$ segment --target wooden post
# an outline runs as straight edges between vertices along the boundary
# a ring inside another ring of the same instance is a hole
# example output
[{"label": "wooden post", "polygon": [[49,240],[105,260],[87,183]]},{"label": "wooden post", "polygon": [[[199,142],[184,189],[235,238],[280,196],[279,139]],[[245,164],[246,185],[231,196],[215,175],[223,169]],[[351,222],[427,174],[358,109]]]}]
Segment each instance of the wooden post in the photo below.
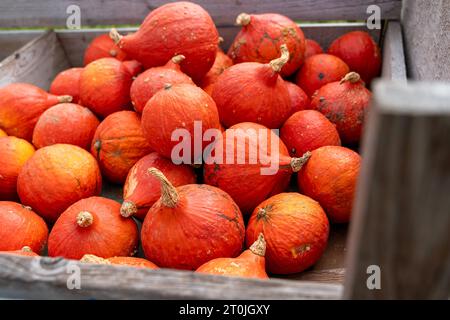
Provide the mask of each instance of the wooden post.
[{"label": "wooden post", "polygon": [[[445,299],[449,298],[450,268],[450,85],[434,83],[403,83],[386,81],[375,83],[374,100],[366,129],[362,150],[363,162],[350,231],[344,294],[344,298],[371,299]],[[376,284],[373,272],[367,273],[370,265],[379,266],[381,289],[368,290],[367,283]]]}]

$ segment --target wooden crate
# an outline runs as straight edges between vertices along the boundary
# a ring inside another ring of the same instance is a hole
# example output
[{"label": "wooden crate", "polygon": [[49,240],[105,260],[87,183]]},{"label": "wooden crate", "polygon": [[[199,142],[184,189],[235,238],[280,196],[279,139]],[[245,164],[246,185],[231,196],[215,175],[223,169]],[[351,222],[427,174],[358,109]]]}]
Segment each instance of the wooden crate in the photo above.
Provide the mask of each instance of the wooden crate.
[{"label": "wooden crate", "polygon": [[[443,228],[450,224],[444,210],[450,203],[438,186],[449,187],[449,173],[445,166],[450,160],[449,146],[432,131],[434,122],[441,134],[448,134],[450,112],[443,112],[442,106],[449,106],[442,95],[450,96],[445,86],[406,85],[406,74],[400,18],[401,0],[318,1],[289,1],[251,0],[239,2],[202,0],[197,2],[210,12],[227,47],[239,29],[232,23],[239,12],[278,12],[302,21],[347,19],[352,20],[365,20],[367,5],[375,3],[382,9],[383,29],[369,31],[382,48],[383,58],[382,77],[385,81],[377,83],[374,88],[374,99],[362,145],[363,163],[349,237],[346,226],[332,226],[328,248],[320,261],[311,269],[300,274],[276,278],[266,281],[196,274],[192,272],[171,270],[147,270],[104,265],[88,265],[63,259],[44,257],[33,259],[0,254],[0,297],[56,298],[156,298],[289,299],[322,299],[388,297],[441,297],[449,294],[445,283],[449,261],[448,246],[433,244],[432,235],[441,233],[442,240],[446,237]],[[100,28],[77,30],[36,30],[0,31],[0,57],[10,55],[0,63],[0,86],[14,82],[29,82],[46,89],[57,73],[71,66],[80,66],[85,48],[94,37],[109,30]],[[82,9],[82,23],[92,25],[121,23],[134,24],[140,23],[149,10],[168,1],[115,1],[105,7],[102,1],[62,1],[46,0],[39,3],[22,0],[5,0],[0,5],[0,26],[60,27],[65,25],[65,10],[69,4],[79,4]],[[351,30],[367,30],[364,22],[335,22],[331,23],[300,23],[306,36],[316,40],[325,48],[337,37]],[[413,255],[413,267],[404,256],[409,250],[418,250],[423,256],[430,247],[435,249],[432,257],[435,272],[440,272],[442,279],[435,274],[425,278],[424,292],[408,290],[419,284],[397,275],[403,268],[408,275],[416,270],[425,271],[425,262],[415,261],[419,256]],[[382,290],[369,290],[366,285],[368,265],[380,265],[382,272]],[[81,271],[81,290],[67,290],[67,268],[76,265]],[[104,195],[120,201],[122,196],[120,188],[108,185],[103,190]],[[419,210],[431,209],[442,224],[425,219]],[[424,195],[418,194],[418,188],[425,183],[434,193]],[[439,154],[428,155],[430,142],[440,150]],[[423,172],[429,165],[435,168],[430,177],[423,177]],[[443,184],[435,184],[445,171],[447,179]],[[412,195],[416,206],[403,203]],[[121,28],[120,33],[132,32],[136,28]],[[406,227],[413,228],[413,236],[408,236]],[[419,242],[418,234],[430,237]],[[413,151],[421,152],[411,158]]]}]

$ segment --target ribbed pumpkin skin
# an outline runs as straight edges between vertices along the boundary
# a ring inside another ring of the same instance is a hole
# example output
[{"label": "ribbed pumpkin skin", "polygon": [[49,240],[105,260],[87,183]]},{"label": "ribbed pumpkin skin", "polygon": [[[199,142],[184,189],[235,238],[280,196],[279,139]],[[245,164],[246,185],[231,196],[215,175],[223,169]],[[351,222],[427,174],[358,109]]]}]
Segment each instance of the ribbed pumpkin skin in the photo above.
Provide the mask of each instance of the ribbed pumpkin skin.
[{"label": "ribbed pumpkin skin", "polygon": [[79,87],[80,79],[83,68],[70,68],[59,73],[54,79],[51,84],[49,91],[51,94],[58,95],[68,95],[72,96],[72,103],[79,103],[80,98],[79,95]]},{"label": "ribbed pumpkin skin", "polygon": [[159,169],[175,187],[188,184],[194,184],[196,181],[196,176],[192,167],[187,165],[175,165],[168,159],[163,157],[157,153],[153,152],[139,160],[131,169],[128,174],[124,187],[124,192],[123,197],[124,201],[132,202],[137,207],[138,211],[134,216],[140,219],[144,219],[149,209],[161,196],[161,185],[158,179],[148,174],[147,170],[152,167]]},{"label": "ribbed pumpkin skin", "polygon": [[24,83],[13,83],[0,89],[0,128],[4,130],[7,134],[31,141],[34,127],[40,116],[43,112],[52,106],[60,103],[57,96],[50,94],[43,90],[33,85]]},{"label": "ribbed pumpkin skin", "polygon": [[214,84],[217,80],[220,75],[224,72],[224,70],[233,65],[232,59],[221,50],[223,49],[218,48],[217,51],[215,60],[213,65],[206,75],[202,79],[199,84],[202,89],[210,95],[212,95],[212,89]]},{"label": "ribbed pumpkin skin", "polygon": [[148,143],[143,134],[139,115],[135,112],[131,111],[121,111],[112,114],[105,118],[98,127],[92,140],[91,153],[97,160],[104,176],[113,183],[121,183],[125,182],[128,173],[132,166],[141,158],[152,151]]},{"label": "ribbed pumpkin skin", "polygon": [[365,82],[369,84],[371,80],[380,74],[381,66],[381,55],[380,50],[377,44],[367,32],[359,31],[354,31],[343,35],[334,41],[330,46],[327,53],[337,56],[347,63],[351,70],[357,72]]},{"label": "ribbed pumpkin skin", "polygon": [[301,157],[305,152],[314,150],[320,147],[328,145],[336,145],[340,147],[341,143],[339,135],[334,124],[329,121],[326,117],[316,110],[304,110],[295,113],[287,120],[281,129],[280,134],[281,139],[286,145],[292,157]]},{"label": "ribbed pumpkin skin", "polygon": [[[222,147],[216,148],[216,152],[222,152],[224,160],[222,164],[213,163],[212,159],[207,158],[204,168],[204,179],[205,183],[218,187],[228,193],[238,205],[244,214],[250,214],[257,205],[269,196],[283,191],[288,185],[292,171],[289,165],[291,160],[286,147],[276,134],[264,126],[253,123],[242,123],[231,127],[225,131],[223,138],[217,141],[216,145]],[[258,156],[256,163],[250,163],[251,156],[249,154],[249,150],[258,150],[258,136],[247,136],[245,133],[247,129],[254,130],[263,138],[261,131],[265,131],[267,138],[269,149],[274,138],[278,143],[278,150],[267,150],[262,157]],[[269,168],[269,165],[263,164],[261,160],[269,160],[272,156],[274,159],[274,165],[279,164],[279,168],[274,175],[261,175],[261,168]],[[245,145],[245,163],[241,164],[237,163],[237,157],[240,150],[244,150]],[[226,163],[227,157],[234,159],[234,163]],[[227,138],[233,131],[236,139]]]},{"label": "ribbed pumpkin skin", "polygon": [[117,45],[131,57],[143,63],[146,68],[154,67],[163,65],[176,54],[181,54],[187,58],[180,64],[183,71],[195,80],[200,80],[209,70],[214,62],[218,40],[218,33],[213,21],[207,12],[201,6],[188,2],[176,2],[166,4],[150,12],[141,25],[137,32],[123,37]]},{"label": "ribbed pumpkin skin", "polygon": [[35,150],[31,144],[25,140],[11,136],[1,137],[0,142],[0,200],[14,200],[18,199],[17,190],[17,179],[22,167],[29,158],[34,154]]},{"label": "ribbed pumpkin skin", "polygon": [[305,39],[302,31],[295,22],[288,18],[279,14],[268,13],[264,14],[250,15],[251,19],[249,24],[243,27],[236,37],[227,54],[232,58],[234,63],[251,62],[267,63],[280,56],[280,46],[285,43],[288,47],[291,58],[281,71],[282,76],[288,76],[294,73],[300,67],[304,60],[305,48]]},{"label": "ribbed pumpkin skin", "polygon": [[30,247],[33,252],[40,253],[42,252],[47,242],[48,234],[48,228],[44,220],[30,209],[18,203],[7,201],[0,201],[0,240],[0,251],[11,251],[20,250],[25,246]]},{"label": "ribbed pumpkin skin", "polygon": [[154,67],[145,71],[136,78],[133,82],[130,92],[132,103],[135,111],[142,113],[146,104],[153,96],[156,92],[164,88],[166,84],[173,84],[185,83],[195,85],[189,76],[182,72],[179,65],[169,60],[164,66]]},{"label": "ribbed pumpkin skin", "polygon": [[[104,258],[108,258],[118,256],[130,256],[135,253],[138,243],[138,231],[136,223],[131,219],[123,218],[120,214],[120,204],[113,200],[100,197],[90,197],[79,201],[70,206],[57,220],[50,233],[48,244],[48,254],[52,257],[61,256],[70,259],[80,259],[86,254],[92,254]],[[93,221],[92,225],[85,227],[80,227],[77,223],[77,217],[79,212],[88,212],[92,215]]]},{"label": "ribbed pumpkin skin", "polygon": [[87,48],[85,52],[84,61],[85,66],[94,61],[103,58],[114,58],[118,60],[123,61],[127,60],[127,56],[118,46],[114,44],[113,40],[110,38],[108,34],[103,34],[93,39]]},{"label": "ribbed pumpkin skin", "polygon": [[[185,129],[190,133],[191,139],[191,158],[194,159],[194,129],[195,121],[201,121],[203,135],[207,129],[220,129],[219,118],[216,105],[212,98],[201,89],[193,85],[187,84],[177,84],[159,91],[148,101],[144,110],[142,117],[142,127],[146,138],[152,149],[167,158],[172,158],[172,149],[179,144],[179,141],[171,141],[172,133],[177,129]],[[203,141],[202,150],[211,143]],[[178,159],[178,154],[173,156]]]},{"label": "ribbed pumpkin skin", "polygon": [[63,103],[50,108],[43,113],[36,124],[33,134],[33,144],[38,148],[60,143],[75,145],[85,149],[89,149],[96,129],[100,123],[96,117],[89,109],[76,104],[68,103]]},{"label": "ribbed pumpkin skin", "polygon": [[39,149],[34,154],[25,164],[19,174],[17,184],[17,190],[22,203],[33,208],[33,210],[49,222],[54,222],[64,210],[77,201],[84,198],[100,194],[101,191],[102,181],[99,168],[96,161],[90,153],[80,147],[64,144],[57,144]]},{"label": "ribbed pumpkin skin", "polygon": [[112,257],[107,259],[111,264],[129,266],[143,268],[155,269],[159,269],[160,268],[153,263],[145,259],[136,257]]},{"label": "ribbed pumpkin skin", "polygon": [[361,158],[357,153],[347,148],[338,146],[325,146],[312,151],[311,157],[303,168],[298,172],[298,184],[302,193],[318,201],[324,209],[329,217],[330,221],[337,223],[346,223],[350,221],[353,202],[357,179],[359,174]]},{"label": "ribbed pumpkin skin", "polygon": [[311,97],[315,91],[319,89],[326,84],[331,82],[340,81],[350,70],[346,63],[339,58],[335,56],[327,54],[316,54],[305,60],[305,62],[296,76],[296,84],[299,86]]},{"label": "ribbed pumpkin skin", "polygon": [[81,105],[87,107],[96,114],[102,117],[106,117],[112,113],[130,108],[130,89],[132,82],[132,75],[123,63],[114,58],[102,58],[92,62],[84,68],[80,78],[80,95]]},{"label": "ribbed pumpkin skin", "polygon": [[309,57],[314,55],[323,53],[323,49],[321,47],[319,43],[311,39],[306,39],[306,40],[305,59],[309,58]]},{"label": "ribbed pumpkin skin", "polygon": [[341,82],[337,81],[328,84],[319,89],[313,97],[311,103],[311,108],[320,112],[326,116],[329,120],[335,124],[343,143],[350,144],[358,144],[362,135],[364,120],[368,110],[371,97],[371,93],[364,85],[362,81],[354,83],[347,81]]},{"label": "ribbed pumpkin skin", "polygon": [[161,267],[194,270],[206,262],[219,257],[235,257],[241,252],[245,234],[245,228],[240,210],[228,194],[217,188],[205,185],[197,185],[191,184],[176,188],[179,200],[174,208],[165,207],[159,200],[151,207],[144,221],[141,233],[142,245],[146,257]]},{"label": "ribbed pumpkin skin", "polygon": [[[246,244],[248,248],[257,238],[259,233],[263,233],[267,243],[266,254],[266,263],[267,269],[270,273],[279,274],[288,274],[300,272],[315,264],[321,257],[326,247],[329,233],[329,223],[325,212],[317,202],[308,197],[298,193],[281,193],[266,200],[256,207],[249,220],[246,235]],[[263,209],[265,213],[261,214],[259,209]]]},{"label": "ribbed pumpkin skin", "polygon": [[289,93],[285,81],[275,72],[269,64],[264,64],[253,62],[247,62],[234,65],[225,70],[218,78],[212,90],[212,96],[217,106],[221,122],[227,127],[244,122],[252,122],[261,124],[271,129],[279,128],[289,116],[291,111],[291,102]]},{"label": "ribbed pumpkin skin", "polygon": [[289,94],[291,102],[291,108],[290,115],[294,114],[296,112],[308,109],[310,108],[310,99],[306,93],[297,85],[288,81],[285,82],[285,83],[287,87]]}]

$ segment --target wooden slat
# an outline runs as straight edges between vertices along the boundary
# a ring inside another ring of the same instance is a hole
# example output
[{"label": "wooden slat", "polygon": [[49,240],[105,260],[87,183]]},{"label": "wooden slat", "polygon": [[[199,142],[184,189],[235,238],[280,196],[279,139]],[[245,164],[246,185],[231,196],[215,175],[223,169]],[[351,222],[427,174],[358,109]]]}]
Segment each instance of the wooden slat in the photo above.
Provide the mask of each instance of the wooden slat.
[{"label": "wooden slat", "polygon": [[[81,23],[85,26],[95,26],[105,24],[140,24],[148,13],[155,8],[170,1],[162,0],[116,0],[112,1],[92,0],[43,0],[39,1],[19,0],[2,0],[0,4],[0,27],[66,26],[66,20],[68,16],[66,12],[67,7],[74,4],[79,5],[81,10]],[[367,16],[366,10],[369,5],[376,4],[381,8],[382,19],[399,19],[401,9],[401,0],[284,0],[280,1],[264,0],[247,0],[243,1],[225,0],[194,0],[193,2],[200,4],[210,13],[218,26],[230,26],[234,24],[237,15],[242,12],[257,13],[277,12],[295,19],[307,21],[318,20],[365,20]]]},{"label": "wooden slat", "polygon": [[20,48],[40,35],[45,31],[39,30],[29,30],[25,32],[22,30],[10,30],[8,31],[0,31],[0,61],[4,59]]},{"label": "wooden slat", "polygon": [[400,23],[396,21],[392,21],[388,23],[388,24],[385,36],[383,43],[383,50],[382,57],[383,55],[382,76],[383,78],[401,81],[406,81],[407,76],[406,73],[405,57],[404,56],[403,43],[402,32]]},{"label": "wooden slat", "polygon": [[0,255],[0,296],[10,298],[61,299],[65,298],[78,299],[224,299],[339,299],[342,291],[342,285],[320,284],[309,282],[298,282],[274,279],[268,280],[259,280],[197,274],[193,272],[169,270],[151,270],[109,265],[89,265],[71,261],[80,268],[81,282],[81,290],[70,290],[66,287],[69,275],[67,265],[70,260],[45,258],[30,258],[11,255]]},{"label": "wooden slat", "polygon": [[[374,99],[365,134],[362,153],[363,159],[361,176],[359,182],[349,239],[349,248],[345,287],[345,298],[422,299],[448,299],[450,291],[450,193],[450,85],[435,83],[416,83],[404,84],[396,82],[375,83]],[[368,265],[379,265],[381,272],[381,290],[369,290],[365,284],[368,278],[367,269]]]},{"label": "wooden slat", "polygon": [[56,35],[52,30],[46,32],[15,52],[7,58],[0,62],[0,87],[15,82],[25,82],[33,84],[45,89],[47,89],[55,75],[59,72],[70,67],[69,63]]}]

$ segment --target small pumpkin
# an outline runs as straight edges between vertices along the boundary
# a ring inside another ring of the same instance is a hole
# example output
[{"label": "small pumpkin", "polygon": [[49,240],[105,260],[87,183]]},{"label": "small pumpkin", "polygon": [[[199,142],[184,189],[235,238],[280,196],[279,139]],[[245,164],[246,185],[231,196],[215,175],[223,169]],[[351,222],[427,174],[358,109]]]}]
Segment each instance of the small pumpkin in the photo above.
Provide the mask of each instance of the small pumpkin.
[{"label": "small pumpkin", "polygon": [[124,187],[123,197],[124,201],[121,207],[121,214],[125,217],[134,216],[140,219],[144,219],[149,209],[161,196],[161,186],[159,180],[148,173],[148,168],[154,167],[160,170],[172,184],[176,187],[183,185],[196,183],[196,177],[193,167],[186,165],[175,165],[169,160],[163,157],[154,151],[140,159],[131,169],[128,174]]},{"label": "small pumpkin", "polygon": [[0,251],[10,251],[19,250],[26,246],[28,246],[33,252],[41,253],[46,245],[48,236],[48,229],[46,223],[42,218],[32,211],[32,209],[15,202],[5,201],[0,201],[0,240]]},{"label": "small pumpkin", "polygon": [[33,146],[30,143],[23,139],[17,138],[13,136],[0,137],[0,164],[1,162],[0,171],[0,200],[15,200],[18,198],[17,193],[17,179],[20,171],[27,160],[34,154],[35,150]]},{"label": "small pumpkin", "polygon": [[22,256],[36,257],[39,256],[39,255],[32,251],[30,247],[26,246],[25,245],[22,249],[18,250],[0,251],[0,254],[10,254]]},{"label": "small pumpkin", "polygon": [[80,97],[82,105],[88,107],[92,111],[101,117],[105,117],[112,113],[130,108],[130,89],[132,82],[132,75],[127,67],[119,60],[112,58],[101,58],[90,63],[84,68],[80,78]]},{"label": "small pumpkin", "polygon": [[89,149],[96,129],[100,122],[96,117],[89,109],[77,104],[68,103],[59,104],[48,109],[41,115],[34,129],[32,143],[38,148],[60,143],[75,145],[85,149]]},{"label": "small pumpkin", "polygon": [[371,92],[365,87],[364,82],[360,80],[360,75],[354,72],[349,72],[342,80],[327,84],[322,87],[313,95],[311,103],[311,108],[319,111],[325,115],[329,120],[335,124],[343,143],[348,144],[358,144],[362,135],[365,116],[367,114],[371,97]]},{"label": "small pumpkin", "polygon": [[270,128],[279,128],[289,116],[291,111],[291,102],[289,93],[285,82],[279,75],[280,70],[289,60],[289,52],[286,45],[281,45],[281,57],[271,61],[270,63],[265,64],[254,62],[245,62],[234,65],[225,70],[218,78],[213,88],[212,96],[217,105],[221,122],[227,127],[243,122],[252,122],[261,124]]},{"label": "small pumpkin", "polygon": [[326,117],[316,110],[304,110],[295,113],[286,121],[280,131],[280,137],[287,147],[291,156],[294,157],[300,156],[309,151],[312,151],[320,147],[328,145],[336,145],[340,147],[341,143],[339,135],[334,124],[329,121]]},{"label": "small pumpkin", "polygon": [[60,96],[61,95],[67,95],[72,96],[72,103],[79,103],[80,98],[79,95],[79,87],[80,79],[83,68],[71,68],[61,72],[55,77],[50,86],[49,92],[54,95]]},{"label": "small pumpkin", "polygon": [[261,125],[253,123],[241,123],[226,130],[223,137],[219,138],[215,145],[215,149],[208,156],[205,160],[204,173],[204,182],[217,187],[228,193],[238,205],[244,214],[250,214],[257,205],[270,196],[284,191],[287,187],[293,172],[297,172],[309,157],[308,153],[299,158],[291,158],[285,145],[273,131]]},{"label": "small pumpkin", "polygon": [[315,91],[319,89],[326,84],[332,82],[341,80],[350,70],[348,66],[344,61],[337,57],[329,54],[316,54],[305,60],[305,62],[296,76],[296,84],[299,86],[311,97]]},{"label": "small pumpkin", "polygon": [[137,77],[143,70],[144,68],[142,64],[136,60],[128,60],[122,62],[125,67],[128,71],[133,77]]},{"label": "small pumpkin", "polygon": [[162,196],[150,209],[144,220],[141,233],[142,245],[146,257],[161,267],[194,270],[206,262],[219,257],[235,257],[241,252],[244,239],[245,228],[241,212],[230,196],[220,189],[211,186],[191,184],[175,188],[157,168],[150,168],[148,172],[160,180]]},{"label": "small pumpkin", "polygon": [[212,95],[212,89],[214,84],[217,80],[220,75],[224,72],[224,70],[233,65],[233,62],[229,56],[223,52],[221,48],[218,48],[217,51],[215,60],[213,65],[206,75],[202,79],[199,84],[202,89],[210,95]]},{"label": "small pumpkin", "polygon": [[357,179],[359,174],[361,159],[359,154],[347,148],[338,146],[324,146],[311,152],[311,156],[302,169],[298,172],[298,184],[301,192],[319,202],[326,212],[331,222],[338,223],[346,223],[350,221],[353,202]]},{"label": "small pumpkin", "polygon": [[33,85],[24,83],[12,83],[0,89],[0,128],[4,130],[7,134],[31,141],[34,127],[40,116],[47,109],[59,103],[64,103],[71,102],[72,96],[57,96],[49,93]]},{"label": "small pumpkin", "polygon": [[115,58],[118,60],[123,61],[127,60],[127,56],[114,42],[109,36],[108,34],[104,34],[94,38],[90,43],[85,52],[84,59],[84,64],[85,66],[94,61],[103,58]]},{"label": "small pumpkin", "polygon": [[321,54],[323,53],[323,49],[321,47],[319,43],[314,40],[310,39],[306,39],[306,40],[305,59],[309,58],[309,57],[317,54]]},{"label": "small pumpkin", "polygon": [[3,137],[7,136],[6,132],[1,129],[0,130],[0,137]]},{"label": "small pumpkin", "polygon": [[301,272],[315,264],[320,259],[326,248],[328,240],[329,230],[329,223],[326,215],[320,204],[308,197],[298,193],[281,193],[266,200],[257,206],[252,214],[248,223],[246,234],[246,240],[247,246],[251,245],[257,238],[260,233],[263,233],[267,242],[266,255],[266,261],[267,269],[270,273],[279,274],[288,274]]},{"label": "small pumpkin", "polygon": [[181,64],[182,71],[198,81],[207,73],[213,64],[219,39],[217,30],[209,14],[199,5],[189,2],[175,2],[163,5],[150,12],[136,32],[125,36],[119,35],[115,28],[111,30],[110,36],[121,49],[132,58],[142,62],[146,68],[161,66],[175,55],[180,53],[187,58]]},{"label": "small pumpkin", "polygon": [[113,257],[105,259],[91,254],[86,254],[79,260],[84,263],[99,264],[105,264],[120,265],[136,267],[141,268],[158,269],[158,267],[153,263],[143,258],[133,257]]},{"label": "small pumpkin", "polygon": [[291,82],[286,81],[285,83],[287,87],[291,103],[291,108],[290,115],[291,115],[296,112],[308,109],[310,108],[310,99],[306,93],[297,85]]},{"label": "small pumpkin", "polygon": [[290,59],[282,66],[281,75],[288,76],[292,74],[300,67],[304,60],[305,48],[305,38],[303,32],[294,21],[282,15],[273,13],[248,15],[250,14],[242,13],[236,18],[236,24],[243,27],[234,40],[228,52],[234,63],[251,62],[268,63],[280,55],[280,46],[286,44],[289,51]]},{"label": "small pumpkin", "polygon": [[104,258],[108,258],[118,256],[132,256],[136,251],[138,243],[138,231],[136,223],[131,219],[125,219],[120,214],[120,204],[110,199],[99,197],[92,197],[80,200],[72,205],[65,211],[61,215],[56,222],[51,230],[48,242],[48,254],[52,257],[61,256],[70,259],[80,259],[86,254],[92,254]]},{"label": "small pumpkin", "polygon": [[124,183],[129,171],[136,162],[141,158],[152,151],[149,144],[145,138],[141,126],[140,117],[134,111],[120,111],[112,114],[105,118],[98,127],[92,140],[91,153],[97,160],[104,176],[113,183]]},{"label": "small pumpkin", "polygon": [[164,88],[165,85],[170,84],[177,84],[181,83],[194,84],[190,77],[183,73],[180,68],[179,63],[186,58],[182,55],[176,55],[163,66],[154,67],[147,70],[138,76],[131,86],[130,93],[133,106],[137,112],[142,113],[146,104],[153,96],[156,92]]},{"label": "small pumpkin", "polygon": [[77,201],[84,198],[100,194],[101,190],[102,182],[100,171],[96,161],[90,153],[80,147],[64,144],[57,144],[50,146],[38,149],[22,168],[18,176],[17,185],[17,189],[20,199],[23,204],[31,207],[40,215],[49,222],[54,222],[64,210]]},{"label": "small pumpkin", "polygon": [[261,232],[258,239],[251,245],[249,249],[244,251],[241,255],[236,258],[220,258],[214,259],[204,264],[197,269],[196,272],[221,275],[265,279],[269,278],[265,269],[265,259],[266,243],[263,235]]},{"label": "small pumpkin", "polygon": [[[208,129],[215,129],[219,130],[220,126],[219,118],[217,108],[215,103],[211,97],[201,89],[191,84],[180,84],[172,85],[168,84],[161,90],[156,93],[146,104],[142,117],[142,127],[145,135],[151,148],[163,156],[170,158],[178,164],[184,161],[186,164],[202,156],[202,151],[210,143],[204,140],[200,148],[197,148],[194,143],[197,138],[195,136],[201,133],[201,138]],[[179,150],[175,147],[181,143],[172,138],[172,134],[178,129],[180,134],[187,133],[192,137],[190,143],[190,154],[184,154],[185,150]],[[196,122],[201,125],[201,132],[195,132]]]}]

